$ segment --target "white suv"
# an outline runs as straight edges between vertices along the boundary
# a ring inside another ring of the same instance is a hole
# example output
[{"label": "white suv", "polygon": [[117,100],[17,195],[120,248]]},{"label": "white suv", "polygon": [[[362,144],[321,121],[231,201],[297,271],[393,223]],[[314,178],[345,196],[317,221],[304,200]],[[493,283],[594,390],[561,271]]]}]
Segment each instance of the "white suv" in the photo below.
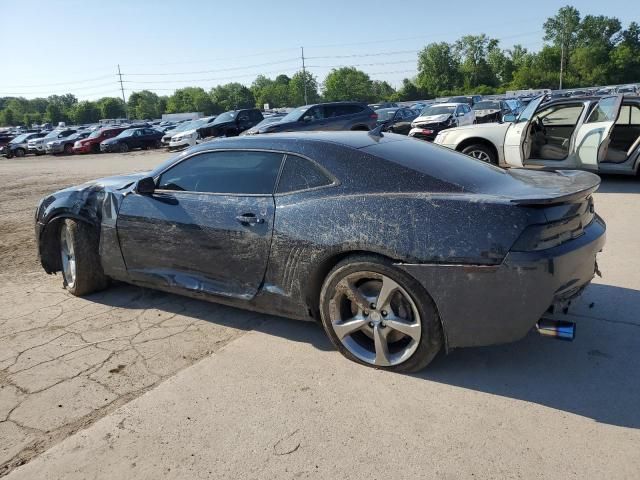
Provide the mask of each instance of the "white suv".
[{"label": "white suv", "polygon": [[442,103],[428,106],[421,112],[420,116],[413,120],[409,136],[419,138],[424,140],[433,141],[438,133],[445,129],[462,126],[475,124],[475,113],[467,103]]}]

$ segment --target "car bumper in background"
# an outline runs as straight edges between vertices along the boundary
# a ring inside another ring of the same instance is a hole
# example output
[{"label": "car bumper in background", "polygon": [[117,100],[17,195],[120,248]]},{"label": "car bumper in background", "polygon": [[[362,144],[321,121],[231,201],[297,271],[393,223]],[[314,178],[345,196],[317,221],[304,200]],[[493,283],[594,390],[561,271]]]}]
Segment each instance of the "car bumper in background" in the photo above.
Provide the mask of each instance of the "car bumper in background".
[{"label": "car bumper in background", "polygon": [[533,252],[510,252],[498,266],[473,265],[401,264],[397,266],[406,271],[422,284],[435,302],[445,331],[447,348],[491,345],[511,342],[523,338],[551,306],[565,306],[571,298],[579,295],[592,279],[596,270],[596,254],[604,247],[606,226],[599,217],[595,217],[582,236],[550,249]]},{"label": "car bumper in background", "polygon": [[[180,149],[188,147],[192,145],[190,139],[184,139],[180,141],[171,141],[169,144],[169,149],[171,150]],[[195,144],[195,140],[193,144],[194,146]]]},{"label": "car bumper in background", "polygon": [[45,147],[45,152],[49,154],[62,153],[64,150],[64,146],[62,145],[58,145],[56,146],[49,146]]}]

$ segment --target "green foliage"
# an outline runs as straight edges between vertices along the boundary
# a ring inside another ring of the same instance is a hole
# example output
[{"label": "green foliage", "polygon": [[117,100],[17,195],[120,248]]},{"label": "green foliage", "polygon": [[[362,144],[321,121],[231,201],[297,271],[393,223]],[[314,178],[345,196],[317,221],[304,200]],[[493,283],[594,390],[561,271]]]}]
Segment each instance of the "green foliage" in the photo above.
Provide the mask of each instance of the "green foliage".
[{"label": "green foliage", "polygon": [[373,89],[373,83],[368,74],[353,67],[344,67],[337,69],[333,69],[327,76],[324,83],[324,96],[327,101],[338,101],[347,100],[369,102],[377,100],[374,96]]},{"label": "green foliage", "polygon": [[100,111],[98,107],[95,102],[87,101],[82,101],[77,103],[71,108],[70,115],[73,122],[77,124],[86,124],[93,123],[97,122],[100,118]]},{"label": "green foliage", "polygon": [[160,99],[158,95],[153,92],[146,90],[132,93],[129,97],[127,109],[128,108],[129,117],[137,119],[150,119],[159,118],[163,112],[159,108]]},{"label": "green foliage", "polygon": [[[212,89],[210,93],[211,100],[214,105],[214,113],[220,113],[225,111],[246,108],[253,108],[256,104],[256,99],[250,89],[239,83],[234,82],[218,86]],[[281,82],[285,80],[281,79]]]},{"label": "green foliage", "polygon": [[126,110],[124,102],[121,99],[112,97],[105,97],[97,101],[97,105],[100,111],[100,115],[102,119],[111,119],[122,118],[126,117]]}]

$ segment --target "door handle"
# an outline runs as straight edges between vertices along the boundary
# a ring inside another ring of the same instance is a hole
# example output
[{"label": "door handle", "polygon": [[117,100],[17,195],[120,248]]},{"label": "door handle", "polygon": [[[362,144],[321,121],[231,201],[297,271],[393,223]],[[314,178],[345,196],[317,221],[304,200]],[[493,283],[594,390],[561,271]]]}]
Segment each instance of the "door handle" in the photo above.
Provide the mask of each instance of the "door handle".
[{"label": "door handle", "polygon": [[245,224],[252,225],[264,223],[264,219],[256,217],[256,215],[252,213],[244,213],[246,214],[239,215],[235,217],[237,221],[241,223],[241,224]]}]

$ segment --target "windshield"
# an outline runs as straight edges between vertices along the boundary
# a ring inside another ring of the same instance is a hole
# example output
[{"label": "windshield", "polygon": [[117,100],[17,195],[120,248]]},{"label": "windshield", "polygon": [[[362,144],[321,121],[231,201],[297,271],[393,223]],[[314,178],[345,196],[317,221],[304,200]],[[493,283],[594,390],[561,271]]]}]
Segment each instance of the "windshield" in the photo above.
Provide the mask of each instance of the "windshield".
[{"label": "windshield", "polygon": [[221,114],[214,120],[213,125],[226,122],[233,121],[235,118],[238,112],[234,111],[230,111]]},{"label": "windshield", "polygon": [[431,106],[426,108],[421,112],[420,116],[431,116],[438,115],[453,114],[456,107],[452,106]]},{"label": "windshield", "polygon": [[453,97],[448,100],[448,101],[452,103],[470,103],[470,98],[468,97]]},{"label": "windshield", "polygon": [[90,134],[88,138],[91,139],[100,137],[104,130],[100,129],[96,129],[98,130],[95,130]]},{"label": "windshield", "polygon": [[133,135],[133,133],[137,130],[135,129],[127,129],[129,130],[125,130],[119,134],[116,138],[125,138]]},{"label": "windshield", "polygon": [[378,115],[378,121],[384,121],[391,120],[394,116],[397,110],[398,109],[379,109],[375,111]]},{"label": "windshield", "polygon": [[268,117],[266,118],[255,126],[256,129],[263,126],[272,124],[280,122],[284,117],[282,116],[276,116],[272,117]]},{"label": "windshield", "polygon": [[308,106],[303,106],[297,108],[290,112],[281,119],[281,122],[295,122],[299,120],[302,116],[310,107]]},{"label": "windshield", "polygon": [[14,144],[22,143],[28,139],[32,134],[22,134],[13,139],[10,143],[16,143]]},{"label": "windshield", "polygon": [[483,110],[496,109],[500,109],[500,105],[499,102],[493,101],[483,101],[476,103],[473,107],[474,110]]},{"label": "windshield", "polygon": [[84,134],[85,133],[79,132],[77,132],[67,137],[68,140],[75,140],[83,138]]},{"label": "windshield", "polygon": [[62,132],[59,130],[54,130],[49,133],[44,137],[44,141],[58,138],[58,135]]}]

